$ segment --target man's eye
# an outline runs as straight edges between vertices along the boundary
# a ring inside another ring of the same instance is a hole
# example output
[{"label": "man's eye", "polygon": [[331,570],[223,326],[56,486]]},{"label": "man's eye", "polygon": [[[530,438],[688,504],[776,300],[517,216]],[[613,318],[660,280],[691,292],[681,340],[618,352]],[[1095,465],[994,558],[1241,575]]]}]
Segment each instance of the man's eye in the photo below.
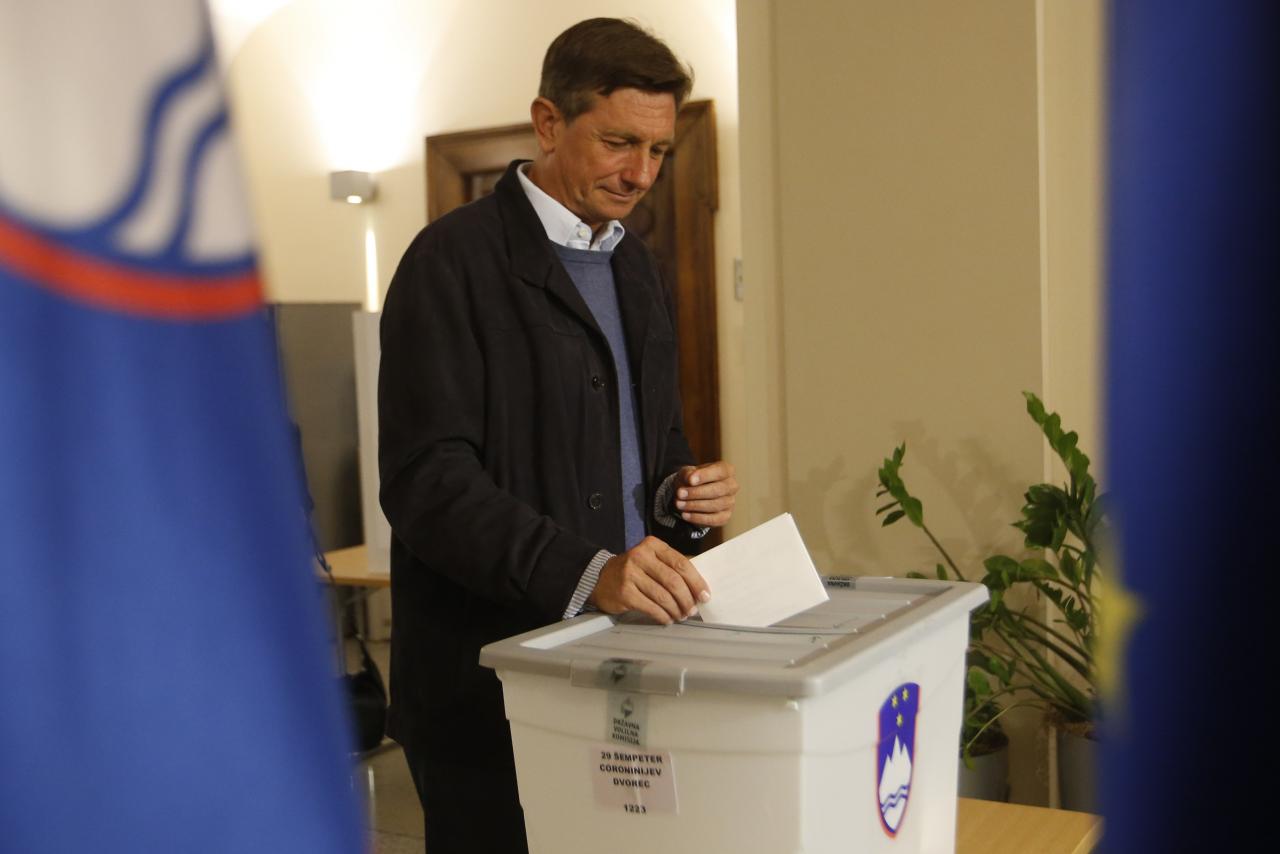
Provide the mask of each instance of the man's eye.
[{"label": "man's eye", "polygon": [[650,156],[654,159],[662,159],[668,153],[666,149],[652,149],[650,152]]},{"label": "man's eye", "polygon": [[604,142],[610,149],[617,150],[622,150],[628,147],[629,143],[624,140],[605,139]]}]

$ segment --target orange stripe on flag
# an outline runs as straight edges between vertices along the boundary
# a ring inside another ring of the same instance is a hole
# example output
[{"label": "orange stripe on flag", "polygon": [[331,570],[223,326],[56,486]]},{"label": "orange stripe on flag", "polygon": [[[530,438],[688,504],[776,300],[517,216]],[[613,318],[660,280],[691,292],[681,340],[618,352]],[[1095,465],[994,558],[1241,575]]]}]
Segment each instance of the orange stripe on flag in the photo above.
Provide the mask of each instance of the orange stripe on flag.
[{"label": "orange stripe on flag", "polygon": [[174,320],[191,319],[214,320],[249,313],[261,305],[261,287],[256,271],[233,276],[202,276],[181,277],[125,269],[100,260],[81,255],[40,238],[0,216],[0,263],[60,295],[81,302],[130,314]]}]

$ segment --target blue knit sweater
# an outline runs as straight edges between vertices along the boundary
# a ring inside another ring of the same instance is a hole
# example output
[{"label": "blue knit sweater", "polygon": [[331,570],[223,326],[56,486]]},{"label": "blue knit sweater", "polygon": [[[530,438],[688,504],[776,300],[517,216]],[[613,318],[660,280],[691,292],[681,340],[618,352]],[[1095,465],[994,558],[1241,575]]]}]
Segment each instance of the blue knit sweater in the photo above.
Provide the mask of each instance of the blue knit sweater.
[{"label": "blue knit sweater", "polygon": [[626,342],[611,264],[612,252],[574,249],[552,243],[573,282],[608,341],[614,364],[619,415],[622,484],[624,493],[620,496],[624,511],[625,543],[628,550],[645,537],[645,506],[643,472],[636,401],[627,354]]}]

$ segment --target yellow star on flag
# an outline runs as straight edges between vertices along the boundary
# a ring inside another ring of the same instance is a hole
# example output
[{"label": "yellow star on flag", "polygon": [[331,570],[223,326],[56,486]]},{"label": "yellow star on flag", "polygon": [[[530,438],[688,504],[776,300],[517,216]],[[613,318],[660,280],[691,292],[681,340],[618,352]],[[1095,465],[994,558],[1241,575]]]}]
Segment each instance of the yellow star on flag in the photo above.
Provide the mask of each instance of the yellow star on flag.
[{"label": "yellow star on flag", "polygon": [[1099,622],[1096,656],[1098,689],[1111,708],[1124,708],[1124,661],[1130,638],[1134,629],[1143,616],[1144,610],[1140,600],[1125,587],[1117,559],[1113,581],[1110,574],[1100,575],[1098,584]]}]

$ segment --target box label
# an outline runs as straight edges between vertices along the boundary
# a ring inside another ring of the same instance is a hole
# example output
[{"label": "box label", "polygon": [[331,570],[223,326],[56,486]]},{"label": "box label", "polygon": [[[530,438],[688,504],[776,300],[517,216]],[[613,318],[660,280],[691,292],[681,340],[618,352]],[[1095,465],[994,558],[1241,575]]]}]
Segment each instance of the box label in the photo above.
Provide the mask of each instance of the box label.
[{"label": "box label", "polygon": [[615,744],[598,744],[589,748],[589,768],[597,806],[638,815],[654,813],[679,813],[674,769],[670,753],[665,751],[635,750]]},{"label": "box label", "polygon": [[609,691],[607,697],[605,735],[608,740],[617,744],[640,748],[646,746],[646,737],[648,710],[648,699],[645,695],[619,691]]}]

